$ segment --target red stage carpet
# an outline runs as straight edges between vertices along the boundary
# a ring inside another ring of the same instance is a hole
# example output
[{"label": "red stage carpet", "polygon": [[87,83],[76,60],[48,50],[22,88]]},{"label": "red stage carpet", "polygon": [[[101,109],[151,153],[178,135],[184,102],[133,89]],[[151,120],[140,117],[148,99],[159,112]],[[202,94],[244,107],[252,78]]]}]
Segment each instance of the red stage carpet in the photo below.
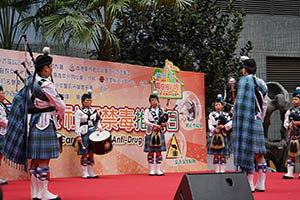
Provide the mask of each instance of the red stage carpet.
[{"label": "red stage carpet", "polygon": [[[79,177],[71,178],[53,178],[50,182],[50,191],[61,196],[63,200],[96,200],[100,199],[107,200],[155,200],[172,200],[183,175],[183,173],[167,173],[166,176],[160,177],[150,177],[144,174],[132,175],[110,175],[102,176],[98,179],[92,179],[86,180]],[[257,200],[300,200],[300,179],[286,180],[282,179],[282,173],[267,173],[266,191],[261,193],[257,192],[253,193],[254,199]],[[19,200],[30,199],[30,183],[28,179],[27,181],[9,181],[7,185],[2,187],[4,195],[4,200]]]}]

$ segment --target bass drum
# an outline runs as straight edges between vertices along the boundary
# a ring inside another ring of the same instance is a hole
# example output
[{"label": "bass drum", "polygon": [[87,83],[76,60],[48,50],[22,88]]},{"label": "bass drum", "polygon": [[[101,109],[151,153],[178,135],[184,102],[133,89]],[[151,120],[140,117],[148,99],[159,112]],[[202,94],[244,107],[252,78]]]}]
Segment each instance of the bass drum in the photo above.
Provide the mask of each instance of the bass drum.
[{"label": "bass drum", "polygon": [[111,139],[111,135],[108,131],[104,130],[100,132],[98,131],[96,131],[90,134],[89,139],[89,145],[92,152],[98,155],[102,155],[107,153],[111,151],[113,146],[112,145]]}]

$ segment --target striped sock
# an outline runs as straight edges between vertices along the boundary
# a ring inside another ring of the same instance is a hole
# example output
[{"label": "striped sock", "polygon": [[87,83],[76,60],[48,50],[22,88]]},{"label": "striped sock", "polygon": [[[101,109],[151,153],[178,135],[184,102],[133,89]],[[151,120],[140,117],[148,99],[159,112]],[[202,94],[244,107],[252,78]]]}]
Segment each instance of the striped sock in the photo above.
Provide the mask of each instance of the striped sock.
[{"label": "striped sock", "polygon": [[266,162],[260,162],[262,163],[258,163],[257,166],[257,171],[261,170],[264,174],[265,173],[267,172],[267,166]]},{"label": "striped sock", "polygon": [[81,165],[83,166],[87,166],[88,164],[88,159],[83,157],[81,157]]},{"label": "striped sock", "polygon": [[156,156],[156,164],[161,164],[162,162],[162,156],[160,155],[161,156]]},{"label": "striped sock", "polygon": [[150,155],[148,155],[147,158],[148,163],[150,164],[154,164],[154,156]]},{"label": "striped sock", "polygon": [[219,163],[220,164],[226,164],[227,162],[225,158],[226,157],[221,157]]},{"label": "striped sock", "polygon": [[288,160],[288,165],[293,166],[294,168],[295,164],[295,160]]},{"label": "striped sock", "polygon": [[93,166],[94,164],[94,158],[88,157],[87,160],[87,165]]},{"label": "striped sock", "polygon": [[220,160],[217,156],[216,158],[213,159],[213,164],[219,164]]},{"label": "striped sock", "polygon": [[44,181],[47,179],[47,176],[50,171],[50,168],[48,167],[37,167],[36,174],[36,176],[39,180]]}]

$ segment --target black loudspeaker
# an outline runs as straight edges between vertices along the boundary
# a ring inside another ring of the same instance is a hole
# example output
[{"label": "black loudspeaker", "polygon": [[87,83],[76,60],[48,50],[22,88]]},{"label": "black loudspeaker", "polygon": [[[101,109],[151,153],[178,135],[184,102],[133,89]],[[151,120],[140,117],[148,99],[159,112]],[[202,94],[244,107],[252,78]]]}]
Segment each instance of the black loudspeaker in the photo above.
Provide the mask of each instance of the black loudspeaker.
[{"label": "black loudspeaker", "polygon": [[253,200],[252,192],[251,192],[247,177],[244,173],[201,173],[197,174],[185,174],[182,179],[175,195],[174,200]]},{"label": "black loudspeaker", "polygon": [[3,196],[2,189],[0,186],[0,200],[3,200]]}]

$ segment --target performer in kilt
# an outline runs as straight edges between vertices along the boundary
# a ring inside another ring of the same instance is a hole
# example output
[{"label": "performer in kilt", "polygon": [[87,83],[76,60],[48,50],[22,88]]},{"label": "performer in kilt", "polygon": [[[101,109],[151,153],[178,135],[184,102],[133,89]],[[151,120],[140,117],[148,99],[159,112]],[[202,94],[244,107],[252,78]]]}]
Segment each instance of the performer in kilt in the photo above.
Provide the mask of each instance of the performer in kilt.
[{"label": "performer in kilt", "polygon": [[[289,144],[288,146],[289,150],[289,158],[287,168],[287,174],[283,175],[283,179],[291,179],[295,178],[293,176],[295,164],[295,157],[300,155],[299,145],[300,139],[300,87],[297,87],[296,91],[293,95],[292,99],[292,103],[294,107],[287,111],[285,115],[284,126],[287,130],[289,130],[288,140]],[[300,179],[300,175],[299,174],[298,179]]]},{"label": "performer in kilt", "polygon": [[[1,161],[3,156],[4,150],[4,146],[6,130],[7,125],[8,121],[9,111],[5,103],[4,104],[5,97],[5,93],[1,84],[0,86],[0,164],[1,166]],[[8,183],[4,180],[0,178],[0,185],[4,185]]]},{"label": "performer in kilt", "polygon": [[92,94],[93,93],[90,92],[83,94],[81,99],[82,107],[75,112],[75,130],[77,138],[77,142],[79,143],[78,154],[78,155],[82,155],[81,159],[82,173],[82,177],[85,178],[98,178],[98,175],[95,175],[93,171],[94,159],[94,154],[91,149],[89,145],[89,138],[90,134],[96,131],[96,130],[101,131],[103,130],[100,121],[100,117],[96,109],[91,107],[92,101]]},{"label": "performer in kilt", "polygon": [[[150,106],[150,107],[145,110],[144,118],[144,122],[147,127],[146,134],[145,138],[144,151],[148,153],[147,158],[147,160],[149,164],[149,176],[153,176],[155,175],[162,176],[165,174],[161,171],[162,157],[161,151],[166,151],[165,137],[163,133],[162,134],[162,130],[166,125],[166,120],[167,120],[164,116],[166,116],[166,114],[159,104],[159,99],[157,95],[153,94],[151,94],[149,98]],[[156,169],[154,169],[154,153],[156,153]]]},{"label": "performer in kilt", "polygon": [[[215,111],[214,111],[209,114],[208,125],[210,131],[208,141],[207,149],[207,153],[211,155],[214,155],[213,162],[216,174],[217,173],[224,173],[226,168],[227,158],[229,157],[232,150],[231,143],[231,134],[232,122],[229,113],[223,111],[224,106],[223,105],[223,99],[222,95],[219,94],[214,105]],[[217,135],[223,138],[223,139],[220,143],[222,142],[222,144],[217,144],[219,141],[218,142],[215,136],[214,139],[216,141],[211,141],[214,135]],[[215,142],[216,144],[212,144],[212,142],[214,143]]]},{"label": "performer in kilt", "polygon": [[[56,128],[58,128],[58,119],[63,121],[65,109],[65,105],[61,97],[56,90],[54,84],[50,78],[52,74],[52,58],[46,54],[36,57],[35,70],[33,81],[39,84],[33,84],[32,89],[32,95],[31,99],[34,104],[34,108],[29,108],[28,113],[31,114],[30,125],[30,129],[28,141],[28,158],[32,158],[30,171],[33,175],[31,181],[36,182],[37,180],[38,192],[37,198],[44,199],[61,199],[58,196],[53,194],[48,191],[48,182],[47,177],[50,172],[49,163],[51,158],[52,159],[58,158],[59,154],[59,150],[58,146]],[[39,97],[37,97],[37,93],[39,93]]]},{"label": "performer in kilt", "polygon": [[[248,180],[252,191],[265,191],[266,164],[264,156],[266,152],[263,127],[263,120],[266,112],[267,104],[267,87],[264,81],[256,77],[255,75],[257,67],[255,60],[242,55],[242,72],[243,76],[238,83],[238,89],[233,111],[233,120],[232,124],[233,139],[234,165],[244,171],[248,176]],[[255,187],[253,181],[254,165],[254,157],[255,157],[258,175],[256,186]]]},{"label": "performer in kilt", "polygon": [[[60,95],[56,90],[53,81],[49,78],[52,78],[52,58],[46,51],[43,55],[39,55],[36,59],[34,76],[29,78],[26,86],[17,94],[12,103],[11,111],[8,124],[5,148],[5,158],[11,162],[11,166],[14,166],[13,163],[24,166],[27,172],[27,159],[32,159],[30,167],[31,181],[31,199],[61,199],[58,195],[54,195],[48,191],[48,180],[47,178],[50,172],[49,163],[51,158],[52,159],[58,158],[59,152],[56,129],[58,126],[58,121],[63,119],[65,110],[65,105]],[[27,121],[29,122],[29,129],[27,129]],[[27,138],[27,130],[29,132]]]}]

